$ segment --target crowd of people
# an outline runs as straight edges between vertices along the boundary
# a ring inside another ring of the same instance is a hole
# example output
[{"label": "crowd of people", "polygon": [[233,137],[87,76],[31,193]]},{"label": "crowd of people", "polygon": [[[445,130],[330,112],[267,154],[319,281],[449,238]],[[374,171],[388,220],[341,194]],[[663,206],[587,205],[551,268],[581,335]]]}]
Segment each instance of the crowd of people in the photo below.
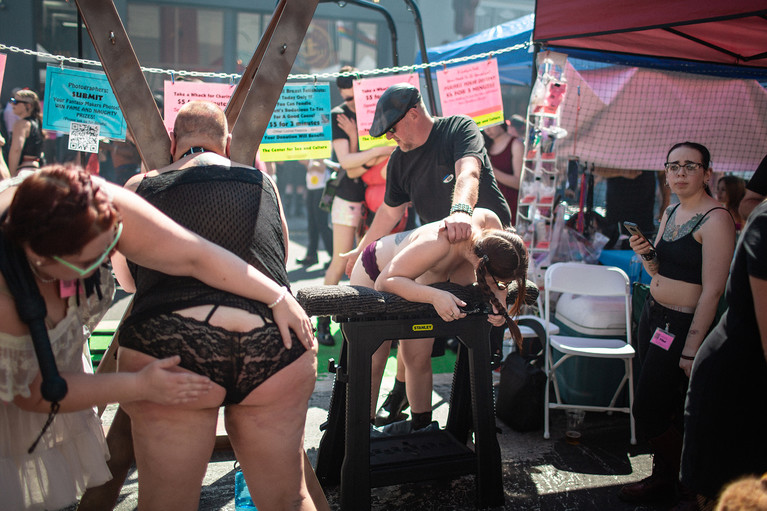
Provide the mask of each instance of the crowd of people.
[{"label": "crowd of people", "polygon": [[[74,165],[44,165],[39,99],[33,91],[15,90],[12,103],[16,115],[7,160],[0,158],[0,240],[8,253],[22,261],[20,270],[46,308],[45,330],[67,390],[53,405],[39,386],[47,376],[32,346],[41,334],[18,309],[5,273],[0,278],[0,373],[7,376],[0,381],[0,493],[13,509],[58,509],[76,502],[85,490],[109,481],[108,450],[93,406],[116,402],[129,418],[139,477],[139,506],[152,509],[195,508],[214,441],[219,407],[224,407],[227,432],[257,508],[328,509],[326,502],[302,447],[306,415],[316,376],[317,343],[334,344],[328,322],[319,321],[317,331],[289,290],[286,210],[307,215],[310,243],[301,265],[316,265],[320,238],[331,257],[324,284],[338,284],[347,272],[351,283],[396,293],[411,301],[431,303],[444,322],[464,318],[463,301],[428,284],[443,281],[477,285],[494,312],[487,317],[501,336],[506,326],[517,341],[521,334],[511,318],[520,310],[523,292],[508,310],[505,289],[515,280],[523,290],[529,257],[522,238],[513,230],[523,145],[508,123],[480,130],[468,116],[433,117],[416,87],[405,83],[390,86],[379,99],[369,134],[397,144],[359,151],[351,75],[336,81],[343,103],[333,110],[333,154],[343,172],[328,218],[317,205],[328,172],[325,162],[306,160],[287,170],[303,177],[278,185],[285,168],[272,175],[228,160],[231,138],[223,112],[213,102],[193,101],[180,108],[172,134],[170,166],[142,173],[130,140],[110,147],[114,183]],[[669,149],[662,176],[678,202],[664,209],[653,245],[636,235],[628,240],[652,279],[637,331],[639,365],[633,414],[654,455],[652,475],[620,489],[620,499],[638,503],[665,497],[678,499],[678,510],[707,509],[729,481],[767,472],[767,443],[759,433],[767,424],[767,414],[759,404],[767,377],[767,276],[764,271],[767,156],[748,184],[726,175],[718,181],[716,199],[708,186],[714,169],[706,146],[682,141]],[[384,343],[373,357],[371,421],[393,422],[410,406],[412,431],[431,425],[432,340],[399,340],[397,374],[393,391],[378,411],[376,400],[391,342]],[[91,374],[81,354],[89,332],[110,306],[114,285],[111,269],[122,287],[136,296],[121,329],[117,374]],[[715,318],[722,294],[731,306],[717,325]],[[290,207],[280,196],[293,194]]]}]

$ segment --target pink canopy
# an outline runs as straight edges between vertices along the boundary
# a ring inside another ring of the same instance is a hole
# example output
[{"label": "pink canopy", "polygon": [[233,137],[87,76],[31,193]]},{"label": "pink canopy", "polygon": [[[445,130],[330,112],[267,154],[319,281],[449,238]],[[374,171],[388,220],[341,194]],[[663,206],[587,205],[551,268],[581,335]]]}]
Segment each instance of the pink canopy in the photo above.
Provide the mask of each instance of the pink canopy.
[{"label": "pink canopy", "polygon": [[735,65],[767,68],[767,3],[763,0],[621,0],[547,0],[536,2],[534,41],[562,48],[575,48],[663,57]]}]

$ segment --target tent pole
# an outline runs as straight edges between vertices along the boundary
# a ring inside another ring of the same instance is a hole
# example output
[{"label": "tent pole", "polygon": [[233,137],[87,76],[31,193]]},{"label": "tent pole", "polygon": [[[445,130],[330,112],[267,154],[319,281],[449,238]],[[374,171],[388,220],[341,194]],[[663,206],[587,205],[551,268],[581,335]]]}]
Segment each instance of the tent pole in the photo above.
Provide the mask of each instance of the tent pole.
[{"label": "tent pole", "polygon": [[[424,38],[423,29],[420,11],[413,0],[404,0],[409,9],[413,14],[417,31],[418,39],[423,63],[428,65],[429,61]],[[430,69],[426,67],[424,74],[427,88],[427,92],[430,104],[432,115],[439,116],[441,115],[437,107],[435,99],[434,90]]]}]

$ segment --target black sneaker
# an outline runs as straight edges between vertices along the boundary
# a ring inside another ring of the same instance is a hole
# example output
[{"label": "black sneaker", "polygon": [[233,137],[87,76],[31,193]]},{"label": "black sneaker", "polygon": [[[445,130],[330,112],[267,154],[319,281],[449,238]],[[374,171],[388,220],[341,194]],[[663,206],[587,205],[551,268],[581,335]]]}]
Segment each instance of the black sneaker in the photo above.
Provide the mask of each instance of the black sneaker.
[{"label": "black sneaker", "polygon": [[318,320],[316,337],[319,343],[320,344],[326,346],[335,346],[335,340],[330,332],[330,318],[326,316],[321,316]]}]

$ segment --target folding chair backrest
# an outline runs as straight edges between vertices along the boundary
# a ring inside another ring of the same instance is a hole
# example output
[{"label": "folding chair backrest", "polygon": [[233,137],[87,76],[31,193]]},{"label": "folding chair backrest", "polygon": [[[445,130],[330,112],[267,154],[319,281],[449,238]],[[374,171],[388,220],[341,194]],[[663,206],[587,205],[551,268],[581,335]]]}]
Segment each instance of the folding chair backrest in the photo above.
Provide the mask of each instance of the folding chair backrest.
[{"label": "folding chair backrest", "polygon": [[572,293],[594,296],[624,296],[630,294],[629,280],[625,273],[617,267],[575,263],[555,263],[546,270],[545,277],[545,291]]}]

